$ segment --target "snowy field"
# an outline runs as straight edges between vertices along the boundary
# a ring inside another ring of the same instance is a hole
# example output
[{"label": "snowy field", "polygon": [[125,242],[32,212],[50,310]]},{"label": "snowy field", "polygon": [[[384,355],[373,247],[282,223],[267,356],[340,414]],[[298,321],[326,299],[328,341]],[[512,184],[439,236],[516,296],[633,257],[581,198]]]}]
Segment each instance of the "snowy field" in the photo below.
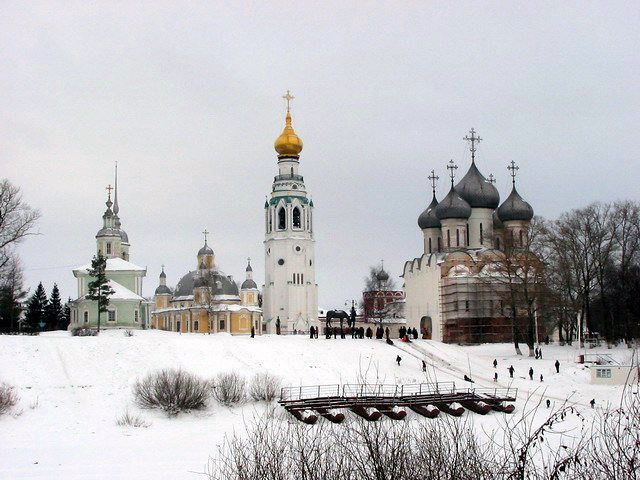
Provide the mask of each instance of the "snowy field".
[{"label": "snowy field", "polygon": [[[345,383],[356,383],[363,377],[372,383],[417,383],[425,381],[455,381],[458,387],[469,386],[461,378],[470,372],[478,387],[518,387],[515,416],[549,398],[556,407],[567,399],[589,418],[593,413],[588,402],[595,397],[598,407],[619,402],[623,387],[591,385],[589,368],[575,363],[578,353],[577,347],[543,346],[544,360],[516,356],[512,345],[505,344],[465,347],[418,340],[409,345],[396,341],[392,347],[382,341],[363,339],[312,340],[301,336],[232,337],[224,334],[211,335],[183,334],[155,331],[140,331],[127,338],[122,331],[107,331],[96,337],[72,337],[66,332],[54,332],[35,337],[0,336],[0,380],[16,387],[21,400],[11,412],[0,417],[0,479],[85,479],[98,478],[201,479],[209,458],[228,433],[245,430],[243,426],[265,410],[266,404],[248,401],[244,406],[233,408],[222,407],[213,401],[205,411],[169,418],[160,411],[141,410],[133,402],[132,387],[137,379],[154,370],[167,367],[179,367],[208,379],[221,372],[235,371],[249,378],[255,373],[267,371],[281,375],[284,386]],[[466,412],[479,429],[489,430],[503,424],[504,414],[493,412],[485,416]],[[115,421],[126,410],[140,415],[151,424],[148,428],[120,427]],[[587,351],[611,354],[622,364],[630,359],[631,351],[625,348],[609,349]],[[548,412],[546,406],[536,412],[541,422]],[[437,421],[420,419],[410,412],[406,421]],[[516,372],[511,383],[507,369],[512,364]],[[560,374],[555,374],[555,359],[561,362]],[[427,374],[422,373],[422,358],[428,363]],[[534,367],[534,381],[529,380],[528,369]],[[494,370],[500,374],[498,383],[493,382]],[[396,354],[402,357],[401,367],[395,363]],[[496,371],[492,364],[494,357],[499,363]]]}]

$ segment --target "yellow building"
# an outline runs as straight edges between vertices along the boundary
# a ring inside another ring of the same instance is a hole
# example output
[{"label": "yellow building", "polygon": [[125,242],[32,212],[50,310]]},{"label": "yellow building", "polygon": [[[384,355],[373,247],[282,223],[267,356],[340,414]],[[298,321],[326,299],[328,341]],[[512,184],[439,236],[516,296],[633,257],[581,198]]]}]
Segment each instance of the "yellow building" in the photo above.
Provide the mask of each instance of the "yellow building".
[{"label": "yellow building", "polygon": [[151,316],[151,328],[184,333],[215,333],[224,332],[236,335],[250,335],[253,329],[256,335],[261,334],[261,325],[262,311],[259,305],[259,291],[252,277],[252,269],[249,261],[246,270],[247,276],[240,289],[230,276],[216,268],[214,251],[209,247],[205,237],[205,243],[197,255],[197,270],[190,271],[182,277],[173,291],[166,285],[166,275],[163,268],[158,286],[155,292],[155,309]]}]

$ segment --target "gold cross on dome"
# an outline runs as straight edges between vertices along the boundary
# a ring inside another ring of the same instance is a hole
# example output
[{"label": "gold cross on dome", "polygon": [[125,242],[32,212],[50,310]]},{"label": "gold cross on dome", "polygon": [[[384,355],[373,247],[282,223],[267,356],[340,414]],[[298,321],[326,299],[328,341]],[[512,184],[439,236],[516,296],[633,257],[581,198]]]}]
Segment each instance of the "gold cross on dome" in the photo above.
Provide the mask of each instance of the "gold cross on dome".
[{"label": "gold cross on dome", "polygon": [[205,229],[202,233],[204,234],[205,238],[205,244],[207,241],[207,237],[210,232],[209,232]]},{"label": "gold cross on dome", "polygon": [[282,98],[286,100],[287,104],[287,111],[290,111],[290,103],[295,97],[291,95],[289,90],[287,90],[286,95],[285,94]]},{"label": "gold cross on dome", "polygon": [[108,197],[110,201],[110,196],[111,192],[113,189],[113,187],[109,184],[106,188],[106,189],[108,192]]}]

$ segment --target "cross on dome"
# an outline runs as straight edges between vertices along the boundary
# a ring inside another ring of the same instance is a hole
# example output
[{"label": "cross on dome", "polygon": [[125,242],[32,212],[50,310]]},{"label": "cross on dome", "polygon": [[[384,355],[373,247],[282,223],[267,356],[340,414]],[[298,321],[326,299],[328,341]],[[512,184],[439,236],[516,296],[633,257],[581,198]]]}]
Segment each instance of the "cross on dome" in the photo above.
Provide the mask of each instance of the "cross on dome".
[{"label": "cross on dome", "polygon": [[512,177],[512,183],[515,187],[515,178],[519,169],[519,167],[515,164],[516,163],[512,160],[507,168],[510,172],[510,174]]},{"label": "cross on dome", "polygon": [[481,142],[482,141],[481,137],[477,136],[475,131],[472,127],[470,131],[471,136],[466,136],[462,139],[470,143],[470,150],[472,154],[472,162],[474,162],[475,158],[475,153],[477,149],[476,144]]},{"label": "cross on dome", "polygon": [[457,164],[456,166],[453,160],[450,160],[446,168],[450,171],[451,184],[453,188],[455,173],[455,172],[458,168]]},{"label": "cross on dome", "polygon": [[496,183],[496,180],[494,176],[492,175],[494,174],[489,174],[489,178],[488,179],[489,183],[494,184]]},{"label": "cross on dome", "polygon": [[207,242],[207,238],[208,234],[210,234],[210,232],[209,232],[205,229],[202,233],[204,234],[205,240],[205,245]]},{"label": "cross on dome", "polygon": [[433,169],[428,177],[431,183],[433,193],[435,194],[435,189],[437,184],[437,180],[439,180],[439,176],[435,175],[435,171]]},{"label": "cross on dome", "polygon": [[106,187],[106,189],[108,192],[108,200],[110,200],[111,190],[112,192],[113,188],[110,184]]},{"label": "cross on dome", "polygon": [[282,98],[286,100],[287,104],[287,111],[290,111],[290,103],[295,97],[291,95],[289,90],[288,89],[286,93]]}]

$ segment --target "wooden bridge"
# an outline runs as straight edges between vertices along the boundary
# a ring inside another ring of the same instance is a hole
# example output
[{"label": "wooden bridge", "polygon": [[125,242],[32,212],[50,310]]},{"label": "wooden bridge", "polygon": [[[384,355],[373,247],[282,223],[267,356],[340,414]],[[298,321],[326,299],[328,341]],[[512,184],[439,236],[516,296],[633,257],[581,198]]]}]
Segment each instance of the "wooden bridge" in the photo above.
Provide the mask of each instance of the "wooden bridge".
[{"label": "wooden bridge", "polygon": [[334,423],[340,423],[346,418],[342,410],[348,410],[370,421],[376,421],[384,415],[397,421],[405,418],[408,409],[428,418],[436,418],[441,411],[454,416],[461,416],[466,409],[484,416],[492,410],[512,414],[515,406],[506,402],[515,402],[518,389],[508,388],[472,388],[456,389],[454,382],[398,385],[388,384],[347,384],[319,385],[282,388],[279,403],[290,413],[304,423],[313,424],[318,420],[319,415]]}]

